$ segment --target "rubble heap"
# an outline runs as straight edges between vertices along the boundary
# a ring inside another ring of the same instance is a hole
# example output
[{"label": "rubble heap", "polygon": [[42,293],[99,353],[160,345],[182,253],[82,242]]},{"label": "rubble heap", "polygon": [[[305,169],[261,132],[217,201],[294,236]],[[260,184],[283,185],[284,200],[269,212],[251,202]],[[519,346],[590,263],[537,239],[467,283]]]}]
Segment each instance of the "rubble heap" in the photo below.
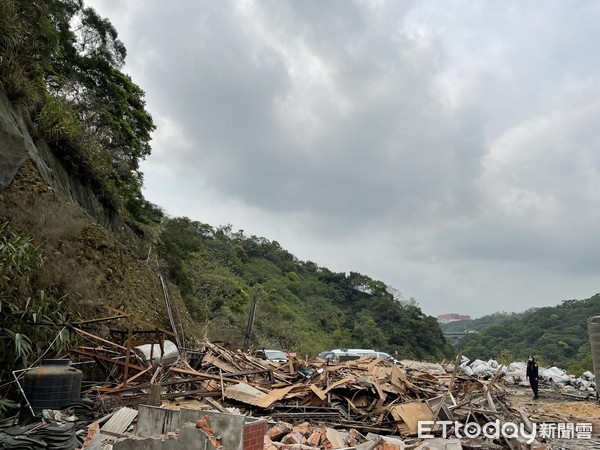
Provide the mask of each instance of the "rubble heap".
[{"label": "rubble heap", "polygon": [[[185,418],[193,417],[198,429],[211,438],[213,447],[218,447],[218,437],[207,432],[207,420],[194,414],[202,411],[238,415],[247,426],[271,425],[265,437],[264,449],[349,449],[368,450],[422,448],[423,438],[419,438],[420,424],[432,423],[431,434],[440,436],[440,428],[433,422],[444,421],[458,427],[468,424],[515,423],[531,430],[532,421],[522,408],[512,408],[507,400],[508,393],[500,382],[520,370],[519,366],[506,369],[496,363],[470,363],[459,357],[451,364],[438,364],[415,361],[392,361],[367,355],[355,360],[332,364],[323,360],[299,360],[294,357],[284,364],[261,359],[218,343],[205,341],[188,350],[167,340],[175,335],[118,310],[111,310],[111,316],[70,326],[71,330],[86,340],[85,344],[73,349],[70,356],[84,362],[95,362],[96,376],[102,371],[105,381],[95,383],[84,392],[85,399],[65,406],[64,415],[44,411],[45,420],[36,426],[50,440],[68,440],[68,448],[73,448],[73,435],[80,442],[97,440],[100,433],[115,438],[126,436],[133,432],[139,416],[160,418],[161,427],[137,424],[137,437],[152,438],[155,432],[163,436],[176,436],[186,423]],[[496,439],[441,440],[442,448],[544,448],[537,440],[529,447],[516,437],[500,437]],[[14,423],[0,426],[0,448],[14,448],[24,442],[20,428]],[[127,319],[128,330],[110,329],[111,335],[100,336],[90,328],[98,323]],[[71,426],[58,426],[52,420],[72,414]],[[197,434],[191,427],[181,439],[195,438]],[[248,442],[262,441],[262,435],[249,435]],[[35,435],[26,444],[36,449]],[[176,420],[170,409],[183,412]],[[585,381],[591,385],[590,373]]]}]

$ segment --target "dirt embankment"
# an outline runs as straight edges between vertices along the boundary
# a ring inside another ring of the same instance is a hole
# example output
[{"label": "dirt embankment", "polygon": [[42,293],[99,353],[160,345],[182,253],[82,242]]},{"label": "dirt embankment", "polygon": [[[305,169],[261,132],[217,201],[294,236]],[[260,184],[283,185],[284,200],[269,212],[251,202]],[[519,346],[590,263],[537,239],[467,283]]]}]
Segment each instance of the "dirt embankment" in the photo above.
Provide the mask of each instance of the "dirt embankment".
[{"label": "dirt embankment", "polygon": [[[93,318],[104,314],[98,307],[104,304],[133,313],[146,320],[169,329],[170,325],[167,317],[163,292],[156,268],[156,260],[151,258],[149,265],[117,240],[82,208],[54,190],[41,176],[32,163],[28,161],[22,165],[10,186],[0,192],[0,222],[8,222],[12,231],[30,237],[43,248],[44,264],[35,282],[41,288],[68,295],[69,303],[74,312],[84,318]],[[170,284],[168,289],[176,320],[180,318],[187,335],[195,335],[196,328],[185,307],[178,289]]]}]

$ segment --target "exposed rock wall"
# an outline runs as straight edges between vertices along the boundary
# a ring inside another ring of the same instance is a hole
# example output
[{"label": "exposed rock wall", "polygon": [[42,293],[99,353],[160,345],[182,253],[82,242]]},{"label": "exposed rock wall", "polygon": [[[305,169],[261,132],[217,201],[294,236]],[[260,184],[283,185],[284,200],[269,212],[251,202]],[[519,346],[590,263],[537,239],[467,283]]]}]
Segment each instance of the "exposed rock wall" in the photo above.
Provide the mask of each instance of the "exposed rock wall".
[{"label": "exposed rock wall", "polygon": [[44,180],[59,193],[81,206],[98,221],[106,227],[109,223],[102,207],[90,189],[79,180],[73,177],[67,172],[58,159],[44,143],[34,143],[23,120],[2,91],[0,91],[0,189],[7,188],[13,180],[22,164],[27,160],[31,160]]},{"label": "exposed rock wall", "polygon": [[[29,236],[43,248],[44,265],[35,282],[38,287],[62,295],[67,294],[73,311],[84,317],[96,317],[102,314],[98,307],[105,304],[136,314],[165,328],[169,328],[162,288],[158,276],[156,259],[150,258],[149,265],[117,240],[109,230],[114,228],[116,222],[107,218],[100,204],[91,191],[79,180],[71,177],[46,145],[34,143],[23,121],[2,92],[0,92],[0,223],[8,222],[13,231]],[[180,319],[187,335],[195,335],[195,327],[176,287],[168,285],[176,322]],[[121,220],[119,227],[126,227]]]}]

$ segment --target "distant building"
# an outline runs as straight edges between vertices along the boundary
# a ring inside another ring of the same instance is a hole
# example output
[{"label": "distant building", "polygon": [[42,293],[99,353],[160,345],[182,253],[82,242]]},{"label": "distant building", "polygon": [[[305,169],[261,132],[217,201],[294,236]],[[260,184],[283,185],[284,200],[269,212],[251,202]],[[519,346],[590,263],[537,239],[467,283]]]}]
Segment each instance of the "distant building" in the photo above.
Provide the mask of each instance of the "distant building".
[{"label": "distant building", "polygon": [[468,315],[463,315],[456,313],[450,313],[446,314],[438,315],[437,318],[438,322],[442,323],[446,323],[463,320],[471,320],[471,317]]}]

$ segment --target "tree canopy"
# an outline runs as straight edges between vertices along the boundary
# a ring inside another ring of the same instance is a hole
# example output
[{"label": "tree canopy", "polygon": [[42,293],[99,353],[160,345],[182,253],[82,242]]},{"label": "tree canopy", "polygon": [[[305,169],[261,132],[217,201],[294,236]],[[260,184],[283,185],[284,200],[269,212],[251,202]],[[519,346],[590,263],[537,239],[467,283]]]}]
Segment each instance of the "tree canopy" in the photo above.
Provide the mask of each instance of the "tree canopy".
[{"label": "tree canopy", "polygon": [[497,358],[500,354],[508,352],[516,359],[525,360],[528,354],[536,355],[541,364],[546,366],[555,363],[562,367],[578,372],[591,369],[591,353],[587,327],[587,318],[600,314],[600,293],[583,300],[565,300],[560,305],[552,307],[534,308],[520,314],[503,316],[499,322],[493,322],[487,327],[476,333],[466,335],[459,342],[459,346],[467,357],[482,359]]},{"label": "tree canopy", "polygon": [[185,218],[170,218],[164,220],[164,228],[159,237],[159,251],[172,280],[179,286],[190,311],[198,322],[204,325],[206,334],[213,339],[227,339],[238,345],[242,343],[252,295],[259,297],[252,343],[258,347],[277,347],[310,355],[335,347],[361,347],[372,348],[410,358],[441,358],[451,355],[453,350],[445,341],[435,318],[424,315],[415,301],[399,301],[397,293],[382,282],[356,272],[336,273],[309,261],[300,261],[275,241],[255,236],[247,236],[241,231],[233,232],[231,226],[217,228]]},{"label": "tree canopy", "polygon": [[152,117],[146,109],[145,93],[122,69],[125,61],[126,50],[115,29],[108,19],[102,17],[92,8],[85,6],[82,0],[44,0],[37,2],[26,0],[0,0],[0,86],[12,101],[21,107],[31,126],[33,136],[46,142],[68,170],[91,188],[109,213],[117,210],[139,221],[154,220],[162,214],[141,196],[143,176],[139,168],[140,161],[151,153],[151,134],[155,127]]}]

